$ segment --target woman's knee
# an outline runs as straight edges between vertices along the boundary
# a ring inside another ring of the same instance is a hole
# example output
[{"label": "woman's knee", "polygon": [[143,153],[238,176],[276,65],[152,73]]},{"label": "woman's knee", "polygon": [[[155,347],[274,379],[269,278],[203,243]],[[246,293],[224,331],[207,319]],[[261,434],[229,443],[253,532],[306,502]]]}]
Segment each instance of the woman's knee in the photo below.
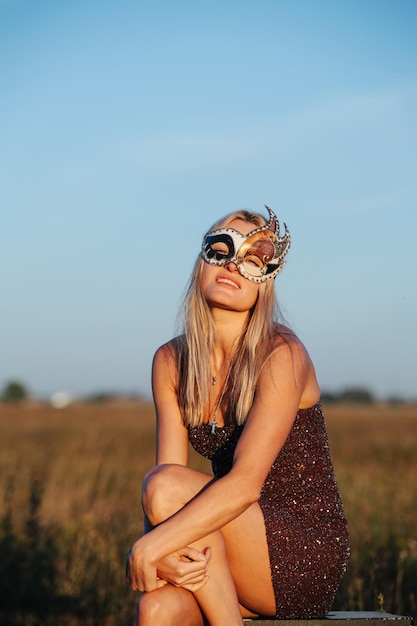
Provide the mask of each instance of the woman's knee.
[{"label": "woman's knee", "polygon": [[144,593],[141,597],[137,606],[135,620],[135,626],[177,626],[181,623],[181,626],[203,626],[203,618],[196,602],[191,593],[168,585],[154,592]]},{"label": "woman's knee", "polygon": [[210,480],[210,476],[201,473],[181,465],[169,464],[162,464],[154,467],[149,470],[144,477],[142,493],[142,503],[144,511],[151,524],[154,525],[159,524],[175,513],[200,491],[204,486]]},{"label": "woman's knee", "polygon": [[144,511],[149,520],[152,525],[158,524],[165,520],[176,512],[183,504],[180,499],[180,495],[177,488],[175,488],[175,484],[178,479],[178,466],[172,464],[156,465],[148,471],[144,478],[142,492],[142,502]]},{"label": "woman's knee", "polygon": [[154,626],[158,624],[164,624],[169,615],[166,615],[167,611],[166,603],[160,601],[158,593],[148,594],[150,593],[143,593],[137,604],[135,618],[135,626]]}]

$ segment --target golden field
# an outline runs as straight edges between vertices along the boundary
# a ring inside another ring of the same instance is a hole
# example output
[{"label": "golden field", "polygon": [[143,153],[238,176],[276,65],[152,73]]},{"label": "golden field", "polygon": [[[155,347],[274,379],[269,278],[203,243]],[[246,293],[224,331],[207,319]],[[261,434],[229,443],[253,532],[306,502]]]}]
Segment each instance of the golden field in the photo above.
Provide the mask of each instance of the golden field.
[{"label": "golden field", "polygon": [[[0,405],[0,599],[0,623],[15,625],[131,625],[136,596],[124,583],[124,566],[126,551],[142,530],[142,515],[139,502],[142,474],[154,463],[154,411],[149,403],[115,401],[103,403],[79,403],[60,410],[42,404]],[[325,410],[334,465],[345,506],[351,534],[352,556],[334,606],[335,610],[380,610],[417,617],[417,406],[353,405],[327,405]],[[192,454],[192,465],[206,469],[208,464]]]}]

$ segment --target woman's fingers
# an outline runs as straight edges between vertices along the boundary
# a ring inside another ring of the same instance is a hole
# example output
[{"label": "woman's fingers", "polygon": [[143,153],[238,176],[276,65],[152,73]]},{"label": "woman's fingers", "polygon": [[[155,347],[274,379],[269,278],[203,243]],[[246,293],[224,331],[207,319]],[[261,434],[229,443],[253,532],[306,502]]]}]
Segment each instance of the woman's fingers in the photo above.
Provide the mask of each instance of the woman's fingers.
[{"label": "woman's fingers", "polygon": [[126,581],[134,591],[153,591],[167,584],[166,580],[158,577],[156,565],[144,559],[137,547],[139,542],[136,542],[128,552],[126,563]]},{"label": "woman's fingers", "polygon": [[195,592],[202,588],[206,583],[207,582],[209,577],[205,576],[202,580],[201,582],[190,583],[182,585],[181,587],[189,591],[194,593]]},{"label": "woman's fingers", "polygon": [[156,581],[156,585],[155,589],[161,588],[162,587],[168,584],[167,581],[163,580],[164,579],[157,578]]},{"label": "woman's fingers", "polygon": [[168,582],[179,587],[194,585],[200,586],[205,583],[207,575],[208,565],[211,553],[208,548],[201,552],[193,548],[186,547],[173,554],[167,556],[158,563],[158,576]]},{"label": "woman's fingers", "polygon": [[205,557],[207,563],[207,567],[208,567],[212,554],[212,550],[210,546],[207,546],[203,551],[203,553]]},{"label": "woman's fingers", "polygon": [[150,562],[146,562],[136,544],[128,552],[126,563],[126,580],[133,590],[150,592],[170,583],[179,587],[183,587],[191,591],[198,591],[207,581],[208,577],[207,573],[212,550],[208,547],[201,551],[191,547],[186,547],[174,554],[167,556],[158,564],[158,568]]},{"label": "woman's fingers", "polygon": [[192,561],[206,561],[204,553],[194,548],[188,546],[178,551],[179,556],[184,557],[189,560]]}]

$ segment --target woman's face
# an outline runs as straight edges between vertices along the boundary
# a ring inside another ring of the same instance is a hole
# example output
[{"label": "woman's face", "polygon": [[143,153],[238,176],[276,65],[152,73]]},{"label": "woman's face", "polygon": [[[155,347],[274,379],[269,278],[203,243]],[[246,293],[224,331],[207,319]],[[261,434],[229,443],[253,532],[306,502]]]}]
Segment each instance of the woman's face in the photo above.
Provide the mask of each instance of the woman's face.
[{"label": "woman's face", "polygon": [[[234,262],[228,263],[222,266],[214,266],[204,261],[202,270],[201,283],[202,293],[210,307],[215,307],[243,312],[251,310],[255,304],[257,300],[259,292],[259,284],[249,280],[240,274]],[[252,223],[245,222],[244,220],[236,219],[228,224],[228,228],[232,228],[245,235],[252,231],[254,227]]]}]

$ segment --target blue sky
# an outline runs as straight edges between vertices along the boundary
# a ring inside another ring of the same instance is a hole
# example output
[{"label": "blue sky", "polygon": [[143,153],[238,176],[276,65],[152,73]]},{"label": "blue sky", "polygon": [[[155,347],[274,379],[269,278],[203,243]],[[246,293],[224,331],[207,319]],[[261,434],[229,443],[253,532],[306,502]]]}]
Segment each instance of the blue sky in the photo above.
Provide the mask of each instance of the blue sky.
[{"label": "blue sky", "polygon": [[417,399],[417,295],[416,291],[417,172],[417,2],[410,0],[179,1],[87,0],[60,1],[0,0],[0,138],[1,195],[0,270],[1,274],[0,385],[17,378],[35,394],[48,395],[60,389],[78,395],[111,390],[149,394],[151,358],[156,348],[174,334],[177,309],[204,233],[216,218],[238,208],[260,209],[268,203],[288,225],[293,237],[287,266],[276,281],[279,300],[289,322],[304,341],[315,363],[322,389],[337,391],[351,385],[364,385],[379,396],[397,395]]}]

